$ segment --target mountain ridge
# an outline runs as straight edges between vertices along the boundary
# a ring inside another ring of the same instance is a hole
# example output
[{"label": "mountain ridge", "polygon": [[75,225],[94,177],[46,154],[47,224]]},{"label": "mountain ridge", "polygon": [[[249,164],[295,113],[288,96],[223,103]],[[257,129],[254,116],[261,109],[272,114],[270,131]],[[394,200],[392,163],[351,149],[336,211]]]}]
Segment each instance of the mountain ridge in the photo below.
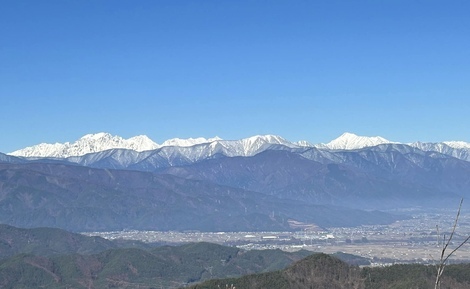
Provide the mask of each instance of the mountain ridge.
[{"label": "mountain ridge", "polygon": [[379,136],[370,137],[357,135],[349,132],[344,133],[335,139],[327,143],[312,144],[307,141],[302,141],[292,142],[276,135],[257,135],[237,140],[225,140],[219,137],[207,138],[202,137],[185,139],[175,138],[164,141],[162,144],[158,144],[145,135],[136,136],[126,139],[116,135],[114,136],[108,133],[100,132],[102,133],[88,134],[74,142],[56,143],[52,144],[48,143],[43,143],[17,150],[7,154],[11,156],[30,158],[57,158],[62,159],[72,157],[81,157],[91,153],[97,153],[114,149],[126,149],[141,153],[147,151],[151,151],[168,147],[179,148],[184,148],[197,146],[203,144],[216,148],[220,146],[232,151],[231,156],[250,156],[260,152],[260,148],[270,145],[282,145],[291,148],[309,148],[313,147],[321,149],[334,150],[353,150],[366,148],[384,144],[405,144],[426,151],[435,151],[456,157],[470,160],[470,143],[462,141],[446,141],[434,143],[419,142],[409,143],[402,143],[391,141]]},{"label": "mountain ridge", "polygon": [[219,185],[206,181],[185,179],[173,175],[127,170],[98,169],[81,166],[52,163],[33,163],[19,164],[0,163],[0,222],[19,227],[55,227],[75,231],[122,230],[128,228],[143,230],[257,231],[262,230],[270,231],[290,230],[289,219],[316,224],[323,227],[334,226],[349,226],[364,223],[388,223],[403,218],[386,214],[329,206],[310,204],[294,200],[282,199],[257,192]]},{"label": "mountain ridge", "polygon": [[[467,197],[470,190],[470,161],[463,160],[465,149],[454,149],[443,143],[434,149],[432,144],[419,148],[404,144],[386,143],[360,149],[338,150],[290,145],[286,140],[276,136],[247,138],[242,142],[221,140],[184,147],[170,146],[142,152],[126,149],[113,149],[65,159],[23,158],[0,154],[0,188],[4,197],[0,201],[0,212],[5,222],[22,226],[45,225],[74,229],[94,229],[98,230],[131,228],[168,230],[173,229],[226,230],[289,229],[288,219],[325,226],[334,224],[322,217],[336,215],[335,225],[348,224],[354,218],[356,223],[365,223],[372,215],[353,211],[336,213],[329,206],[344,206],[350,209],[367,209],[371,210],[425,206],[431,207],[449,205],[462,197]],[[462,155],[449,155],[462,151]]]},{"label": "mountain ridge", "polygon": [[144,135],[137,136],[126,139],[119,136],[114,136],[108,133],[101,132],[94,134],[87,134],[76,141],[72,143],[68,142],[51,144],[47,143],[43,143],[17,150],[7,154],[12,156],[32,158],[65,158],[77,156],[83,156],[87,154],[100,152],[113,149],[126,149],[141,152],[169,147],[190,147],[202,144],[220,144],[226,147],[233,147],[238,146],[237,150],[243,155],[250,155],[255,150],[267,143],[272,144],[282,144],[291,147],[298,147],[305,146],[306,142],[302,141],[297,144],[288,141],[279,136],[273,135],[258,135],[238,140],[224,140],[218,137],[210,138],[190,138],[186,139],[174,138],[165,141],[160,145],[153,141],[148,137]]}]

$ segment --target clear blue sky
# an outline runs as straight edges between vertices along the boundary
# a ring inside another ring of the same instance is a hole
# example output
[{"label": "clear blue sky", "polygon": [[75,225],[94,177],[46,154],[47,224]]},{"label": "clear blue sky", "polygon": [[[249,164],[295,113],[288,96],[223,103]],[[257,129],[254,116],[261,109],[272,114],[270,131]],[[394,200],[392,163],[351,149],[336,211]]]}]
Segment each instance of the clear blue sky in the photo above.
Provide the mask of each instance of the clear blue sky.
[{"label": "clear blue sky", "polygon": [[292,141],[327,142],[346,131],[369,136],[379,135],[391,140],[405,142],[418,141],[470,140],[470,1],[399,0],[363,1],[223,1],[219,0],[99,1],[38,1],[4,0],[0,5],[0,152],[8,152],[42,142],[71,142],[88,133],[107,132],[125,137],[145,134],[160,143],[168,138],[211,137],[217,135],[225,139],[237,139],[258,134],[278,134]]}]

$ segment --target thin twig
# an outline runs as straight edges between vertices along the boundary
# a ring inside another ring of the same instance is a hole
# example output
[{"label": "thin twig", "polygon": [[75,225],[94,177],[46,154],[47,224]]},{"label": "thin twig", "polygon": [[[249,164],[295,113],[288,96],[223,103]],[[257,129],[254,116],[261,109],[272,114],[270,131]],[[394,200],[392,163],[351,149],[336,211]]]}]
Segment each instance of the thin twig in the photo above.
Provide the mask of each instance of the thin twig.
[{"label": "thin twig", "polygon": [[[466,243],[470,240],[470,235],[454,249],[450,253],[446,255],[446,251],[452,240],[456,230],[461,211],[463,201],[463,197],[460,202],[456,217],[455,218],[451,233],[447,241],[445,235],[442,236],[442,248],[440,257],[439,264],[436,269],[437,271],[435,285],[435,289],[440,288],[441,277],[444,271],[447,264],[448,259],[459,249]],[[439,246],[440,235],[439,228],[436,224],[437,232],[437,236],[438,244]]]}]

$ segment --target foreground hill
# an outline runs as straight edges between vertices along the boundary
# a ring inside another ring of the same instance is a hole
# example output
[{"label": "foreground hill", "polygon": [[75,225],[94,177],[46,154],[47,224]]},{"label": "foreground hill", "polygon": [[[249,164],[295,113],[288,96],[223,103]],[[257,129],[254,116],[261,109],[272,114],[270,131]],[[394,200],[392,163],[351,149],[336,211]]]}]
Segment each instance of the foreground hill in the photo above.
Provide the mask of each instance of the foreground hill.
[{"label": "foreground hill", "polygon": [[[145,247],[141,244],[129,243],[125,244],[113,242],[96,237],[88,237],[51,228],[23,229],[2,225],[0,229],[0,250],[3,258],[0,258],[0,288],[97,288],[178,288],[201,282],[189,288],[221,288],[232,284],[237,288],[267,288],[271,289],[284,288],[301,289],[305,288],[362,289],[432,288],[435,276],[435,267],[415,264],[407,265],[398,265],[382,268],[360,268],[353,264],[367,264],[367,260],[353,255],[338,253],[334,256],[303,251],[290,253],[279,250],[258,250],[246,251],[233,247],[229,247],[208,243],[194,243],[178,246]],[[442,280],[443,288],[470,288],[470,264],[448,265]],[[125,247],[106,249],[121,246]]]},{"label": "foreground hill", "polygon": [[149,288],[153,286],[168,288],[178,287],[182,284],[206,280],[212,278],[219,278],[277,270],[284,268],[294,262],[312,253],[307,251],[289,253],[278,250],[246,251],[231,247],[227,247],[209,243],[197,243],[178,246],[156,246],[134,241],[115,240],[111,241],[98,237],[90,237],[68,232],[60,229],[44,228],[23,229],[0,224],[0,288],[121,288]]},{"label": "foreground hill", "polygon": [[[283,289],[309,289],[313,288],[324,289],[407,289],[413,288],[422,289],[434,288],[435,274],[435,267],[415,264],[403,265],[394,265],[389,267],[363,268],[349,265],[329,255],[323,254],[314,254],[299,261],[285,269],[273,272],[249,275],[238,278],[211,280],[189,287],[193,289],[207,289],[232,288]],[[470,264],[460,264],[456,265],[449,265],[442,280],[442,288],[451,289],[459,289],[470,288]]]},{"label": "foreground hill", "polygon": [[1,224],[0,227],[0,259],[22,253],[30,253],[45,256],[58,254],[79,253],[84,254],[95,253],[117,247],[115,243],[99,237],[90,237],[78,234],[70,233],[61,229],[45,228],[23,229]]},{"label": "foreground hill", "polygon": [[47,256],[69,254],[89,254],[98,253],[106,250],[124,247],[132,247],[146,249],[154,248],[156,244],[147,244],[139,241],[123,240],[115,240],[111,241],[97,236],[87,236],[55,228],[33,228],[29,229],[19,228],[3,224],[0,224],[0,259],[12,256],[18,254],[31,254],[43,256]]},{"label": "foreground hill", "polygon": [[190,287],[195,289],[223,288],[228,284],[233,285],[237,288],[256,288],[285,289],[294,288],[298,289],[323,288],[339,289],[346,288],[364,288],[364,284],[359,267],[350,266],[338,259],[325,254],[314,254],[304,259],[281,271],[244,276],[240,278],[235,278],[219,280],[212,280]]},{"label": "foreground hill", "polygon": [[198,243],[174,247],[160,247],[149,250],[145,250],[134,248],[107,250],[98,254],[88,255],[75,254],[46,257],[27,254],[20,254],[0,261],[0,288],[147,288],[176,288],[189,283],[202,281],[212,278],[218,278],[278,270],[312,253],[301,251],[294,253],[289,253],[278,250],[244,251],[234,248],[207,243]]}]

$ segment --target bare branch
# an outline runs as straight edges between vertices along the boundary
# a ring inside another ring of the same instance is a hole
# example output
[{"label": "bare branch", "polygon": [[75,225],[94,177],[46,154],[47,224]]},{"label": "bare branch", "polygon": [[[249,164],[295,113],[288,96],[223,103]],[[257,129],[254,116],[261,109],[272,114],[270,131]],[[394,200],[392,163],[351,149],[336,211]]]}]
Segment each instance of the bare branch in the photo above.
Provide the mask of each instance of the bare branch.
[{"label": "bare branch", "polygon": [[[451,233],[447,241],[445,235],[443,235],[442,242],[442,248],[439,263],[437,266],[437,271],[435,285],[435,289],[440,288],[441,281],[441,277],[444,271],[447,264],[448,259],[459,249],[466,243],[470,240],[470,235],[454,249],[450,253],[446,255],[446,252],[454,236],[457,226],[460,215],[463,202],[463,197],[460,202],[456,217],[455,218]],[[437,235],[438,245],[439,243],[440,235],[439,228],[436,224],[437,231],[438,237]]]},{"label": "bare branch", "polygon": [[446,262],[448,258],[454,254],[457,250],[470,240],[470,234],[464,241],[460,243],[460,245],[453,250],[444,260],[444,262]]}]

